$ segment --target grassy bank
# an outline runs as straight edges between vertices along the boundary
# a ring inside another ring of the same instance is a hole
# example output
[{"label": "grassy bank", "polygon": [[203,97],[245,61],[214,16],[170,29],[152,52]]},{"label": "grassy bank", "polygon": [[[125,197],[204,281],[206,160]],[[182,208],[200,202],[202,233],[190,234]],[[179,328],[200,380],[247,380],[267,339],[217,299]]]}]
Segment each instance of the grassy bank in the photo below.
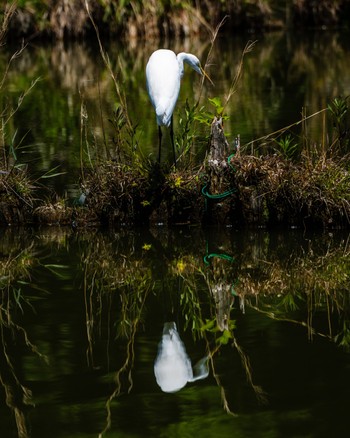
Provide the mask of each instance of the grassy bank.
[{"label": "grassy bank", "polygon": [[[162,37],[199,34],[213,28],[226,16],[230,16],[225,25],[227,30],[244,29],[262,29],[292,27],[349,25],[349,16],[350,6],[348,0],[336,0],[331,2],[327,0],[296,0],[292,2],[281,0],[231,0],[223,2],[203,2],[171,0],[153,0],[146,2],[138,0],[133,2],[129,1],[120,2],[112,0],[89,0],[90,9],[96,23],[106,34],[123,35],[129,38],[140,37]],[[52,37],[60,39],[67,37],[80,37],[88,35],[92,30],[84,4],[86,0],[43,0],[16,0],[16,15],[10,20],[9,35],[14,38],[23,37]],[[10,1],[0,7],[1,15],[11,2]]]},{"label": "grassy bank", "polygon": [[[229,162],[214,178],[220,179],[220,184],[214,187],[212,170],[206,158],[200,164],[194,159],[196,138],[195,122],[205,126],[210,151],[212,134],[210,126],[214,116],[225,117],[225,108],[235,89],[243,68],[243,56],[253,49],[254,43],[246,47],[226,100],[222,104],[219,96],[210,100],[214,108],[209,112],[197,106],[188,108],[180,124],[184,131],[177,140],[179,162],[176,171],[166,164],[160,165],[143,156],[138,147],[137,127],[132,124],[128,112],[123,85],[115,75],[97,32],[102,58],[113,81],[119,106],[112,121],[114,132],[109,140],[102,120],[103,144],[89,138],[88,118],[81,104],[80,141],[81,178],[75,182],[81,189],[81,196],[73,203],[45,190],[40,179],[32,180],[27,169],[17,159],[14,139],[9,137],[9,123],[34,84],[22,94],[13,108],[8,105],[1,108],[0,147],[0,224],[21,224],[36,223],[69,225],[74,227],[104,225],[148,225],[153,223],[176,224],[199,224],[218,223],[241,226],[274,226],[278,225],[302,227],[319,226],[326,228],[350,227],[349,122],[348,98],[338,98],[317,113],[321,118],[317,120],[323,128],[322,143],[317,145],[308,135],[308,124],[312,116],[306,116],[294,125],[302,126],[302,133],[293,137],[292,125],[255,141],[253,145],[238,148],[223,158]],[[0,38],[4,39],[11,22],[18,13],[13,9],[5,18]],[[0,83],[0,93],[5,82],[13,58],[21,55],[22,49],[13,55]],[[54,169],[43,177],[57,177]],[[113,145],[113,151],[109,151],[107,145]]]},{"label": "grassy bank", "polygon": [[206,165],[196,169],[171,171],[149,162],[148,167],[134,167],[110,161],[86,168],[81,198],[73,206],[63,200],[53,201],[46,196],[38,198],[39,190],[25,174],[23,169],[0,170],[0,223],[5,224],[25,224],[32,223],[68,225],[77,227],[107,225],[128,226],[158,224],[208,224],[208,211],[215,203],[215,209],[219,208],[219,213],[214,220],[225,225],[272,227],[279,225],[301,227],[345,228],[350,226],[350,189],[349,157],[305,156],[296,162],[279,153],[257,156],[239,152],[231,160],[232,168],[221,175],[226,187],[231,188],[233,193],[224,199],[208,201],[203,195],[202,189],[210,179],[210,173]]}]

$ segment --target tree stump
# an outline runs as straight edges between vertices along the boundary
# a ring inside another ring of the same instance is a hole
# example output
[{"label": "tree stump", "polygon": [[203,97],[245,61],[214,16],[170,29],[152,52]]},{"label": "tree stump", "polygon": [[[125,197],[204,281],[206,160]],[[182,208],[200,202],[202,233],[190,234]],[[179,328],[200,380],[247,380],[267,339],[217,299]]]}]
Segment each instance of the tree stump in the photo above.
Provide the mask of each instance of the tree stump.
[{"label": "tree stump", "polygon": [[223,130],[222,119],[215,117],[212,123],[211,128],[210,149],[207,162],[207,167],[208,183],[202,188],[202,193],[205,197],[206,201],[206,206],[204,218],[204,224],[222,224],[230,220],[230,212],[232,208],[233,200],[232,195],[235,191],[232,185],[233,181],[232,169],[228,161],[231,151]]}]

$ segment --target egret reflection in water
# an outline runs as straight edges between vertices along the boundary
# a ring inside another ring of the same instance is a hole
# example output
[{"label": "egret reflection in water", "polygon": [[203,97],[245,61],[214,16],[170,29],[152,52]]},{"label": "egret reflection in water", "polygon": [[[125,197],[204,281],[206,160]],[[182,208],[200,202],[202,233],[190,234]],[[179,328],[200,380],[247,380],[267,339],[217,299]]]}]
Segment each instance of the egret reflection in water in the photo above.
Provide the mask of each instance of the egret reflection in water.
[{"label": "egret reflection in water", "polygon": [[187,383],[206,378],[209,374],[208,361],[208,357],[206,356],[199,360],[193,368],[189,357],[186,351],[185,346],[179,335],[175,322],[166,322],[164,325],[162,338],[158,346],[158,353],[154,365],[154,372],[157,383],[163,391],[169,393],[176,392],[183,388]]}]

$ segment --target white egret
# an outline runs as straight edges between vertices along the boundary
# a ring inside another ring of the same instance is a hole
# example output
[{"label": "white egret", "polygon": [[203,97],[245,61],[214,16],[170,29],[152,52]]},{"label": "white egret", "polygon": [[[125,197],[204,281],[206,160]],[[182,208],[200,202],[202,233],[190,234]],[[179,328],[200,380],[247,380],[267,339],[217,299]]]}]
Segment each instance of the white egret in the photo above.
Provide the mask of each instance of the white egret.
[{"label": "white egret", "polygon": [[163,392],[175,392],[181,389],[189,382],[193,382],[197,380],[206,378],[209,373],[207,356],[203,357],[192,369],[191,361],[187,354],[185,347],[179,335],[175,322],[166,322],[164,325],[162,338],[158,347],[158,353],[154,365],[154,373],[158,384]]},{"label": "white egret", "polygon": [[174,164],[176,167],[176,162],[173,127],[173,112],[179,95],[181,79],[184,73],[184,62],[191,66],[198,73],[205,76],[211,82],[209,77],[201,66],[199,59],[193,54],[182,52],[177,55],[172,50],[160,49],[152,53],[146,67],[146,85],[150,100],[155,110],[158,128],[159,144],[159,149],[158,160],[160,163],[161,153],[161,141],[162,137],[161,126],[170,127],[170,135],[173,149],[174,159]]}]

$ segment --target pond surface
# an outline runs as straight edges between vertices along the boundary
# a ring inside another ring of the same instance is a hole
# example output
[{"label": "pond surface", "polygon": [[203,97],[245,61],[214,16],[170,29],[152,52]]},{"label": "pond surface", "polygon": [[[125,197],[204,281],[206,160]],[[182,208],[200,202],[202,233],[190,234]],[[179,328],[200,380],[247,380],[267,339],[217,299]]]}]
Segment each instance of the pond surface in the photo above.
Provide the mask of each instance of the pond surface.
[{"label": "pond surface", "polygon": [[[348,436],[348,407],[350,388],[350,335],[349,316],[350,256],[349,235],[343,232],[325,233],[305,233],[295,229],[283,232],[220,230],[202,230],[198,228],[181,228],[170,230],[161,227],[149,230],[74,231],[60,228],[0,230],[1,331],[0,364],[0,437],[91,437],[104,436],[127,437],[217,437],[313,437]],[[207,357],[207,369],[198,380],[185,382],[176,393],[163,392],[155,379],[154,366],[165,322],[175,322],[180,341],[172,345],[177,362],[190,360],[194,376],[197,361]]]},{"label": "pond surface", "polygon": [[[0,437],[94,437],[98,436],[203,437],[324,437],[348,435],[350,320],[349,316],[350,264],[349,235],[343,232],[306,234],[299,230],[275,231],[204,230],[197,228],[80,231],[53,228],[0,228],[0,330]],[[38,179],[71,200],[79,194],[80,166],[117,156],[117,98],[113,82],[100,57],[96,42],[49,46],[30,44],[11,65],[0,99],[1,108],[16,108],[19,96],[40,78],[5,127],[5,141],[11,160],[26,164],[36,179],[51,170],[62,174],[48,180]],[[208,98],[226,98],[247,40],[257,40],[254,50],[245,57],[242,78],[226,108],[225,130],[231,143],[239,133],[242,146],[301,119],[301,112],[312,114],[327,106],[333,97],[350,95],[350,46],[347,32],[319,31],[306,34],[227,35],[216,40],[207,69],[216,86],[206,83],[201,91],[199,77],[189,69],[185,74],[175,116],[176,139],[180,144],[184,128],[186,97],[190,107],[197,101],[212,112]],[[124,146],[152,158],[157,156],[157,132],[155,117],[145,89],[145,67],[149,54],[159,46],[151,42],[135,44],[104,43],[123,91],[134,130],[125,134]],[[177,52],[185,50],[205,61],[209,48],[208,42],[196,40],[166,44]],[[331,121],[321,115],[308,121],[307,130],[316,143],[321,141]],[[193,125],[194,153],[198,161],[204,156],[208,126]],[[0,52],[0,79],[14,48],[5,47]],[[168,370],[174,362],[182,370],[176,383]],[[295,135],[302,135],[300,125],[293,128]]]},{"label": "pond surface", "polygon": [[[180,146],[193,141],[193,151],[198,162],[203,158],[210,128],[198,122],[190,125],[192,137],[186,134],[185,99],[191,108],[199,99],[199,108],[203,106],[207,112],[216,113],[208,98],[217,97],[224,101],[234,80],[243,50],[248,41],[256,41],[255,47],[244,59],[243,74],[224,112],[230,117],[225,123],[225,131],[230,142],[239,134],[242,147],[252,141],[301,120],[301,114],[310,115],[326,107],[334,97],[350,95],[350,60],[349,33],[345,31],[321,30],[307,33],[280,33],[233,35],[221,35],[215,42],[207,68],[215,86],[206,81],[202,90],[199,76],[187,67],[174,117],[177,142]],[[61,194],[67,192],[69,198],[77,195],[81,162],[86,165],[97,160],[116,155],[118,136],[115,126],[122,121],[114,114],[118,104],[117,94],[109,73],[102,61],[96,41],[87,41],[83,43],[59,44],[52,46],[30,43],[19,57],[12,62],[0,99],[2,108],[15,108],[19,97],[35,80],[39,79],[5,128],[7,145],[14,147],[18,160],[27,164],[37,179],[50,169],[64,174],[48,180],[42,180]],[[155,41],[133,43],[111,42],[103,41],[127,105],[130,119],[134,130],[127,133],[123,131],[125,147],[156,159],[158,143],[155,116],[145,89],[145,68],[149,55],[161,45]],[[210,46],[208,37],[203,41],[195,39],[178,42],[165,42],[163,46],[194,53],[205,63]],[[322,114],[309,120],[300,140],[307,134],[316,145],[326,139],[325,130],[331,126],[331,121]],[[17,48],[5,46],[0,51],[0,78],[10,57]],[[301,135],[301,123],[291,130],[297,135]],[[164,142],[170,145],[169,138],[164,138]]]}]

